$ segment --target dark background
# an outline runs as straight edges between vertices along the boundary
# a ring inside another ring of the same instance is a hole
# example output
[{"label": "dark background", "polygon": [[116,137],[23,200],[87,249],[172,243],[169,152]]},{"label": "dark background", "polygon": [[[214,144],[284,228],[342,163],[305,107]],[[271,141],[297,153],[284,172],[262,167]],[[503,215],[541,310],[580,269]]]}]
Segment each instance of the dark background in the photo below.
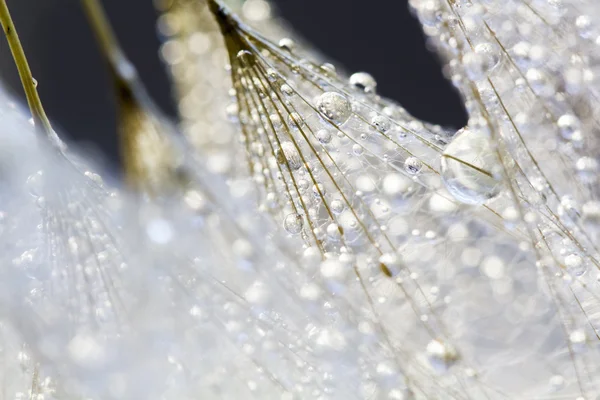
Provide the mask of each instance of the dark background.
[{"label": "dark background", "polygon": [[[455,127],[463,126],[466,118],[458,95],[443,77],[436,57],[427,50],[420,26],[410,13],[406,2],[401,0],[276,0],[277,11],[309,42],[350,71],[368,71],[378,80],[378,92],[398,101],[415,116],[428,121]],[[117,161],[117,143],[115,129],[115,113],[112,88],[102,61],[77,0],[8,0],[15,22],[31,64],[33,74],[39,83],[38,89],[50,117],[64,135],[79,142],[91,142],[113,161]],[[160,42],[155,29],[156,13],[150,0],[105,0],[104,5],[126,51],[138,69],[153,96],[162,108],[170,114],[175,115],[166,72],[157,55]],[[5,41],[0,39],[0,73],[11,88],[21,97],[20,84]]]}]

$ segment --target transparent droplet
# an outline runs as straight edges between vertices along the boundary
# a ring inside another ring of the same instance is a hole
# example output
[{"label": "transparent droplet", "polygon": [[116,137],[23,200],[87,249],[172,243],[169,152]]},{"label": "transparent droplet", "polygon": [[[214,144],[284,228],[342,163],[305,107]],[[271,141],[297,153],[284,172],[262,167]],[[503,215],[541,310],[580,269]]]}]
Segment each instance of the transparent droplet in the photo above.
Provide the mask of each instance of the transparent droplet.
[{"label": "transparent droplet", "polygon": [[482,58],[484,70],[488,74],[492,71],[499,65],[501,57],[500,58],[500,53],[497,48],[490,43],[481,43],[475,46],[475,53],[477,54]]},{"label": "transparent droplet", "polygon": [[352,113],[352,108],[350,103],[346,97],[336,92],[326,92],[317,98],[316,105],[317,109],[328,119],[337,124],[340,125],[346,122]]},{"label": "transparent droplet", "polygon": [[577,329],[572,331],[569,335],[569,340],[573,345],[578,346],[583,346],[586,344],[587,340],[587,336],[584,330],[582,329]]},{"label": "transparent droplet", "polygon": [[339,239],[341,237],[342,231],[340,227],[336,224],[332,223],[328,225],[326,230],[328,237],[335,240]]},{"label": "transparent droplet", "polygon": [[302,161],[300,156],[296,148],[292,142],[286,141],[281,143],[281,148],[275,151],[275,157],[278,164],[284,165],[288,165],[291,170],[299,170],[302,166]]},{"label": "transparent droplet", "polygon": [[302,230],[304,221],[302,216],[295,213],[293,213],[286,216],[284,220],[284,228],[288,233],[293,234],[299,234]]},{"label": "transparent droplet", "polygon": [[343,201],[337,199],[332,201],[330,206],[332,211],[333,212],[337,214],[341,213],[344,209],[345,208],[344,203]]},{"label": "transparent droplet", "polygon": [[473,51],[463,54],[462,60],[462,64],[464,67],[465,72],[469,79],[473,81],[478,81],[483,79],[487,76],[484,63],[485,63],[484,57],[477,53]]},{"label": "transparent droplet", "polygon": [[349,80],[350,84],[358,89],[363,91],[366,93],[374,93],[376,89],[377,83],[375,79],[369,74],[365,72],[359,72],[352,74]]},{"label": "transparent droplet", "polygon": [[328,76],[336,76],[337,72],[337,71],[334,65],[330,63],[325,63],[320,66],[320,67],[323,72]]},{"label": "transparent droplet", "polygon": [[557,124],[561,135],[565,140],[570,140],[579,132],[581,128],[581,124],[578,118],[571,114],[565,114],[558,118]]},{"label": "transparent droplet", "polygon": [[443,153],[441,162],[443,182],[448,190],[457,200],[466,204],[481,204],[499,194],[503,184],[495,175],[498,169],[497,155],[492,150],[487,136],[481,132],[473,131],[468,128],[464,128],[459,131]]},{"label": "transparent droplet", "polygon": [[581,15],[575,19],[575,25],[580,36],[587,39],[592,37],[594,33],[594,26],[591,18],[587,15]]},{"label": "transparent droplet", "polygon": [[294,40],[290,38],[282,38],[279,42],[278,44],[281,49],[291,52],[295,50],[296,44]]},{"label": "transparent droplet", "polygon": [[289,126],[296,130],[301,129],[304,125],[304,120],[301,115],[295,112],[293,112],[289,114],[288,119]]},{"label": "transparent droplet", "polygon": [[313,193],[315,197],[321,197],[325,195],[326,191],[325,192],[325,188],[322,183],[321,185],[320,183],[316,185],[313,185]]},{"label": "transparent droplet", "polygon": [[372,118],[371,123],[375,129],[381,132],[385,133],[389,130],[391,126],[390,122],[388,118],[382,115],[377,115]]},{"label": "transparent droplet", "polygon": [[410,157],[405,160],[405,161],[404,165],[405,169],[409,174],[414,175],[418,174],[421,170],[423,166],[423,164],[420,160],[415,157]]},{"label": "transparent droplet", "polygon": [[564,263],[566,268],[569,273],[575,276],[582,276],[586,271],[586,265],[583,258],[577,254],[570,254],[565,257]]},{"label": "transparent droplet", "polygon": [[331,132],[330,131],[325,129],[321,129],[316,133],[316,137],[319,142],[323,144],[327,144],[331,142],[332,136]]},{"label": "transparent droplet", "polygon": [[239,60],[244,64],[251,64],[254,60],[254,56],[250,51],[246,50],[240,50],[237,54],[236,56],[238,60]]},{"label": "transparent droplet", "polygon": [[37,197],[42,195],[44,190],[44,186],[43,171],[38,171],[28,177],[26,183],[29,191],[32,195]]},{"label": "transparent droplet", "polygon": [[432,368],[439,373],[445,373],[459,360],[459,356],[455,348],[451,345],[438,340],[433,340],[428,343],[426,350],[427,357]]},{"label": "transparent droplet", "polygon": [[549,385],[550,385],[552,390],[558,390],[562,389],[565,385],[565,378],[561,375],[555,375],[551,377],[549,381]]},{"label": "transparent droplet", "polygon": [[364,152],[364,147],[358,144],[354,144],[352,148],[352,153],[358,156],[362,155]]},{"label": "transparent droplet", "polygon": [[281,91],[284,95],[289,96],[293,95],[294,94],[294,90],[287,84],[283,84],[280,88]]},{"label": "transparent droplet", "polygon": [[149,221],[146,227],[146,232],[150,240],[158,244],[166,244],[170,242],[174,237],[175,233],[171,224],[169,221],[162,219],[155,219],[150,221]]}]

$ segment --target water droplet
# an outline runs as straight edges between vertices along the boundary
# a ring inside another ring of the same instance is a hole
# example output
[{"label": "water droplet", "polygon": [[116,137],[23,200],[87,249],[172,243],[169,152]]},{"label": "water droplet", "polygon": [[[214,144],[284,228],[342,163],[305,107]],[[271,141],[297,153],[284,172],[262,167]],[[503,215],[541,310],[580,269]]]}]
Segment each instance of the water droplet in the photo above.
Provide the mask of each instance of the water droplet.
[{"label": "water droplet", "polygon": [[404,165],[405,169],[409,174],[414,175],[418,174],[421,170],[423,166],[423,164],[420,160],[415,157],[410,157],[405,160],[405,161]]},{"label": "water droplet", "polygon": [[316,105],[317,109],[328,119],[337,124],[340,125],[346,122],[352,113],[352,108],[350,102],[342,95],[336,92],[326,92],[317,98]]},{"label": "water droplet", "polygon": [[281,49],[291,52],[295,50],[296,46],[296,44],[294,40],[290,38],[282,38],[279,42],[278,44]]},{"label": "water droplet", "polygon": [[342,229],[336,224],[332,223],[327,226],[327,227],[326,231],[328,236],[332,239],[337,240],[341,237],[342,233]]},{"label": "water droplet", "polygon": [[369,74],[365,72],[357,72],[352,75],[349,80],[349,84],[360,90],[366,93],[375,93],[376,88],[377,84],[376,80]]},{"label": "water droplet", "polygon": [[295,112],[292,112],[288,117],[288,122],[290,126],[294,129],[298,130],[302,128],[303,127],[305,122],[301,115]]},{"label": "water droplet", "polygon": [[484,70],[488,74],[498,66],[500,62],[500,53],[497,48],[490,43],[481,43],[475,46],[475,53],[482,57]]},{"label": "water droplet", "polygon": [[372,118],[371,123],[375,129],[383,133],[385,133],[389,130],[391,126],[390,122],[388,118],[382,115],[376,115]]},{"label": "water droplet", "polygon": [[286,216],[284,220],[284,228],[288,233],[293,234],[299,234],[302,230],[304,221],[302,216],[295,213],[293,213]]},{"label": "water droplet", "polygon": [[323,144],[327,144],[331,142],[332,136],[331,132],[325,129],[321,129],[316,133],[316,137],[319,142]]},{"label": "water droplet", "polygon": [[42,195],[44,188],[43,171],[38,171],[28,177],[26,183],[30,193],[34,196],[38,197]]},{"label": "water droplet", "polygon": [[582,329],[578,329],[574,330],[570,333],[569,338],[570,342],[574,345],[581,346],[585,345],[587,341],[587,336],[584,330]]},{"label": "water droplet", "polygon": [[279,115],[277,114],[271,114],[269,117],[269,121],[270,119],[271,123],[275,129],[280,128],[283,126],[283,122]]},{"label": "water droplet", "polygon": [[354,144],[352,147],[352,153],[358,156],[362,155],[364,152],[364,147],[358,144]]},{"label": "water droplet", "polygon": [[485,62],[484,57],[479,54],[475,52],[469,52],[464,54],[462,58],[462,63],[464,67],[466,74],[470,80],[474,81],[478,81],[487,77],[484,64]]},{"label": "water droplet", "polygon": [[324,74],[331,77],[336,76],[337,72],[337,71],[334,65],[330,63],[325,63],[320,66],[320,67]]},{"label": "water droplet", "polygon": [[587,39],[592,37],[594,33],[594,27],[591,18],[587,15],[582,15],[577,17],[575,21],[575,25],[580,36]]},{"label": "water droplet", "polygon": [[559,390],[563,388],[565,384],[565,378],[561,375],[555,375],[550,378],[549,383],[549,384],[553,390]]},{"label": "water droplet", "polygon": [[591,184],[597,181],[598,177],[598,172],[600,169],[600,164],[596,158],[588,157],[582,157],[576,161],[576,167],[578,174],[583,183]]},{"label": "water droplet", "polygon": [[244,297],[249,303],[253,304],[257,304],[261,305],[266,303],[269,299],[270,295],[269,287],[264,282],[260,281],[255,281],[250,285],[244,293]]},{"label": "water droplet", "polygon": [[321,273],[324,278],[340,280],[346,276],[348,272],[348,268],[342,263],[336,260],[330,259],[322,262],[320,267]]},{"label": "water droplet", "polygon": [[443,182],[448,190],[457,200],[466,204],[481,204],[499,194],[503,184],[494,174],[498,169],[497,157],[491,148],[489,140],[485,134],[464,128],[459,131],[443,153],[441,162]]},{"label": "water droplet", "polygon": [[575,116],[571,114],[565,114],[558,118],[557,123],[560,133],[563,138],[567,140],[571,140],[581,129],[581,125],[579,119]]},{"label": "water droplet", "polygon": [[170,222],[166,220],[162,219],[155,219],[150,221],[149,221],[146,227],[146,232],[149,238],[154,242],[158,244],[166,244],[170,242],[173,238],[175,234],[172,226]]},{"label": "water droplet", "polygon": [[345,206],[343,201],[337,199],[332,201],[330,206],[333,213],[339,214],[340,213],[344,210]]},{"label": "water droplet", "polygon": [[246,50],[240,50],[237,54],[236,56],[238,60],[239,60],[244,64],[251,64],[254,60],[254,56],[250,51]]},{"label": "water droplet", "polygon": [[440,373],[446,372],[459,360],[459,356],[455,348],[451,345],[438,340],[431,340],[428,344],[426,349],[427,357],[432,368],[436,371]]},{"label": "water droplet", "polygon": [[320,183],[316,185],[313,185],[313,192],[314,196],[319,198],[325,195],[326,191],[325,192],[325,187],[321,184]]},{"label": "water droplet", "polygon": [[570,254],[565,257],[564,263],[566,268],[569,273],[575,276],[582,276],[586,271],[586,265],[583,259],[580,255],[576,254]]},{"label": "water droplet", "polygon": [[292,142],[286,141],[281,143],[281,148],[275,151],[275,157],[278,164],[285,165],[287,164],[291,170],[299,170],[302,166],[302,161],[300,156],[296,148]]},{"label": "water droplet", "polygon": [[290,96],[294,94],[294,90],[289,85],[285,84],[281,85],[280,89],[283,94],[287,96]]}]

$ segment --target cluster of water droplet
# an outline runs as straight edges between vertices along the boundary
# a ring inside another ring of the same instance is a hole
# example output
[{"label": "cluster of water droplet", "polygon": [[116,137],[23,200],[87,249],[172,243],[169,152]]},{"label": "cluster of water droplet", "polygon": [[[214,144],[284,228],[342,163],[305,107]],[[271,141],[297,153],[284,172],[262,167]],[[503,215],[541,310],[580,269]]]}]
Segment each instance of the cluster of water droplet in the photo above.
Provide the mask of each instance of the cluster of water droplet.
[{"label": "cluster of water droplet", "polygon": [[[484,203],[500,215],[506,228],[523,232],[524,241],[535,248],[536,268],[545,281],[548,296],[555,299],[557,311],[564,320],[556,320],[557,328],[565,331],[563,342],[569,344],[569,333],[598,328],[595,307],[581,299],[590,297],[590,289],[597,286],[598,251],[596,245],[600,226],[592,215],[597,201],[598,158],[597,121],[600,114],[596,101],[599,33],[594,16],[600,11],[596,2],[586,1],[474,1],[415,0],[410,2],[431,41],[446,61],[446,72],[463,95],[470,118],[468,127],[458,132],[443,154],[442,171],[447,188],[458,200],[469,204]],[[576,352],[568,345],[567,352],[572,354],[561,369],[572,371],[576,379],[553,376],[545,386],[540,382],[540,392],[557,392],[575,397],[587,398],[598,393],[598,385],[585,368],[597,369],[595,345],[585,345]],[[583,208],[588,210],[589,219],[584,216]]]},{"label": "cluster of water droplet", "polygon": [[[520,206],[513,201],[505,177],[518,175],[509,144],[499,145],[486,118],[492,110],[487,104],[470,122],[470,126],[452,136],[442,130],[414,120],[399,107],[377,96],[374,78],[362,72],[345,79],[330,65],[309,62],[289,39],[276,46],[241,24],[234,22],[237,47],[229,48],[239,122],[251,172],[263,198],[263,208],[275,215],[288,233],[304,240],[303,261],[320,265],[319,272],[328,284],[328,291],[337,295],[363,292],[395,352],[402,355],[398,366],[405,373],[416,365],[418,372],[407,377],[419,381],[436,372],[440,386],[454,389],[457,378],[471,382],[450,397],[478,390],[493,398],[495,389],[517,394],[529,389],[527,382],[506,384],[531,367],[553,376],[546,364],[557,362],[554,357],[541,357],[525,343],[504,341],[519,332],[520,337],[535,338],[542,324],[562,324],[552,297],[538,275],[549,273],[536,264],[536,252],[525,240],[527,231],[519,224]],[[463,62],[470,66],[465,79],[480,80],[501,65],[493,44],[479,44]],[[537,304],[536,309],[521,310],[515,320],[508,300],[521,297]],[[557,332],[545,336],[554,352],[564,349],[563,337]],[[523,357],[518,369],[494,361],[517,354]],[[563,376],[569,391],[577,381],[573,368]],[[437,397],[440,387],[429,385],[419,394]],[[408,338],[424,338],[407,347],[399,343]],[[485,325],[492,314],[497,319],[492,328]]]},{"label": "cluster of water droplet", "polygon": [[[214,25],[198,26],[210,17],[204,5],[180,0],[169,2],[159,27],[170,38],[161,50],[176,77],[188,139],[210,156],[207,166],[186,158],[180,190],[152,198],[128,195],[107,186],[89,165],[51,141],[35,145],[32,129],[17,112],[13,130],[2,131],[0,234],[5,268],[0,273],[0,310],[9,310],[0,345],[7,358],[21,363],[0,366],[0,380],[6,375],[16,398],[291,398],[491,399],[552,397],[589,399],[597,395],[597,277],[594,241],[600,217],[595,190],[597,164],[593,125],[593,54],[590,41],[597,37],[589,8],[572,9],[569,2],[470,1],[412,0],[411,5],[446,59],[452,80],[464,94],[470,116],[469,125],[454,134],[414,119],[398,105],[377,95],[377,82],[364,71],[346,77],[331,64],[310,61],[291,38],[271,43],[222,8],[217,19],[227,27],[230,66],[224,71],[224,51]],[[247,20],[265,21],[271,9],[264,0],[248,0],[240,7]],[[199,94],[218,93],[209,106]],[[225,90],[226,72],[231,74],[233,89]],[[230,172],[227,182],[213,173]],[[218,68],[202,65],[210,59]]]},{"label": "cluster of water droplet", "polygon": [[[159,34],[165,39],[160,50],[160,55],[169,68],[173,82],[180,113],[182,129],[196,150],[202,153],[207,162],[207,167],[213,172],[226,175],[235,175],[241,173],[243,169],[236,160],[241,157],[235,130],[229,122],[237,119],[237,104],[231,103],[229,89],[231,85],[228,72],[223,68],[227,63],[227,56],[223,40],[218,27],[208,9],[207,0],[176,0],[174,1],[157,1],[156,4],[161,14],[158,23]],[[289,34],[289,28],[285,27],[279,19],[274,18],[273,6],[265,0],[226,1],[247,23],[259,25],[264,33],[275,35]],[[208,98],[205,93],[212,93]]]}]

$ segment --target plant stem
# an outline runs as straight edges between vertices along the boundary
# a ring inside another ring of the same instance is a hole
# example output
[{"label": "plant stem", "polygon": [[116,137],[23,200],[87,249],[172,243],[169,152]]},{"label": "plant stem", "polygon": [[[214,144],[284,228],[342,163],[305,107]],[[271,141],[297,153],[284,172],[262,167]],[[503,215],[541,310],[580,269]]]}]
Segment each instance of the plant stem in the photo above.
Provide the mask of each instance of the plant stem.
[{"label": "plant stem", "polygon": [[25,92],[26,97],[36,128],[41,130],[48,135],[53,135],[54,133],[37,91],[35,81],[33,77],[22,46],[5,0],[0,0],[0,21],[4,31],[14,60]]},{"label": "plant stem", "polygon": [[125,58],[114,32],[109,22],[106,14],[102,6],[98,0],[81,0],[82,6],[87,16],[93,31],[96,36],[104,56],[107,60],[113,74],[117,77],[123,79],[127,79],[121,67],[125,64],[130,65]]}]

